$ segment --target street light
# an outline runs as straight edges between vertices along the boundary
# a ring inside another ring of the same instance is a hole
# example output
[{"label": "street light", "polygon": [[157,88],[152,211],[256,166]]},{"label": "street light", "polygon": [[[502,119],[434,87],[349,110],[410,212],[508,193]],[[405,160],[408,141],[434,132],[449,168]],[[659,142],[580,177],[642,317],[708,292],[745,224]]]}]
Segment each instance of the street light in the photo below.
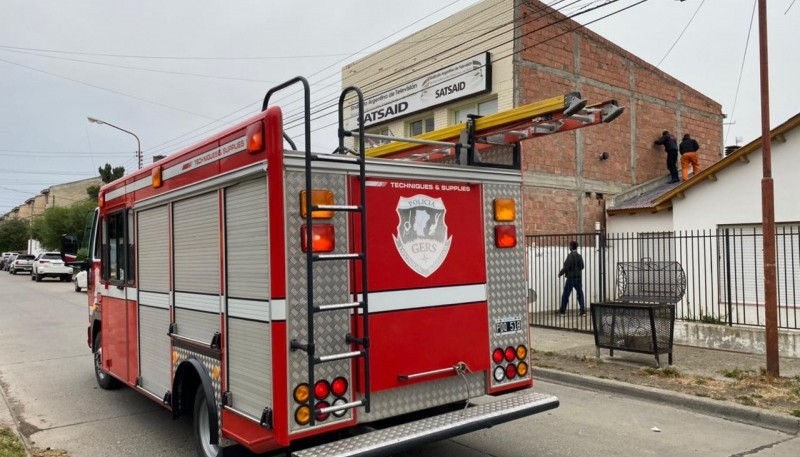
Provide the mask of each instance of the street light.
[{"label": "street light", "polygon": [[131,135],[135,137],[137,142],[137,151],[138,169],[142,169],[142,154],[140,145],[140,141],[137,135],[129,131],[107,122],[91,117],[87,117],[87,119],[90,123],[94,123],[102,125],[104,124],[116,129],[122,131]]}]

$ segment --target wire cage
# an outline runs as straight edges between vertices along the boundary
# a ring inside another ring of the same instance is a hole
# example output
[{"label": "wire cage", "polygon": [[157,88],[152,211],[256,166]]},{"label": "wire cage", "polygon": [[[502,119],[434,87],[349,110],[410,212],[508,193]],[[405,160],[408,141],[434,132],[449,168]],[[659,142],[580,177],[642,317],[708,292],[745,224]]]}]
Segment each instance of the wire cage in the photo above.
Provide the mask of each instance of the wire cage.
[{"label": "wire cage", "polygon": [[648,259],[643,259],[637,262],[617,262],[617,284],[618,300],[622,302],[669,303],[677,303],[682,298],[686,291],[686,275],[680,263],[673,261],[652,261]]},{"label": "wire cage", "polygon": [[672,261],[663,261],[655,262],[647,259],[636,262],[618,262],[617,267],[617,287],[618,297],[616,302],[592,303],[591,308],[595,340],[598,359],[600,355],[600,348],[609,349],[611,357],[616,350],[654,354],[657,366],[660,366],[660,354],[668,354],[668,363],[672,365],[673,359],[672,352],[675,316],[675,303],[681,300],[686,290],[686,275],[680,263]]}]

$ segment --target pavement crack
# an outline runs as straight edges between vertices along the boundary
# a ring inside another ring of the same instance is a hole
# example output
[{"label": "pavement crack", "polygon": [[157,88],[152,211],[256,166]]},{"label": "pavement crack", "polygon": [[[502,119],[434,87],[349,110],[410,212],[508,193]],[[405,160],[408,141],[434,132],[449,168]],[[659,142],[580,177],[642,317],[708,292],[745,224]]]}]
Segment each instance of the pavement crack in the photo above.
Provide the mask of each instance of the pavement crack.
[{"label": "pavement crack", "polygon": [[0,367],[8,367],[20,365],[58,360],[87,357],[92,357],[92,353],[88,352],[82,354],[68,355],[56,357],[39,359],[32,359],[14,362],[4,364],[0,364]]},{"label": "pavement crack", "polygon": [[759,454],[762,451],[770,449],[776,446],[786,442],[794,439],[797,437],[791,436],[786,438],[772,443],[759,446],[747,451],[741,453],[733,454],[729,457],[742,457]]},{"label": "pavement crack", "polygon": [[128,417],[132,417],[146,415],[154,412],[158,412],[162,410],[161,408],[152,408],[154,409],[127,414],[123,414],[115,416],[106,417],[95,419],[77,422],[50,427],[44,428],[37,428],[33,433],[44,431],[56,430],[64,428],[107,421],[110,420]]}]

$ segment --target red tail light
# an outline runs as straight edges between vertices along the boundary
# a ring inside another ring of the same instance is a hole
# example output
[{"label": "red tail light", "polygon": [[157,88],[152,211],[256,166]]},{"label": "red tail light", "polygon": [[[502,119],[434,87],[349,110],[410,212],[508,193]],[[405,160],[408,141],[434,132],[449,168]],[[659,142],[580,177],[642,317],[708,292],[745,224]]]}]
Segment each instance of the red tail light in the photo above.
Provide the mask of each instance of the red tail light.
[{"label": "red tail light", "polygon": [[495,241],[496,247],[501,248],[510,248],[515,247],[517,243],[516,234],[516,227],[513,225],[499,225],[495,227]]},{"label": "red tail light", "polygon": [[316,383],[314,389],[314,394],[316,399],[321,400],[326,398],[330,393],[330,385],[327,380],[321,380]]},{"label": "red tail light", "polygon": [[47,264],[51,262],[48,260],[44,260],[42,259],[38,261],[40,262],[38,263],[43,264]]},{"label": "red tail light", "polygon": [[332,391],[335,397],[343,397],[347,393],[348,385],[347,380],[342,377],[338,377],[333,380],[332,386]]},{"label": "red tail light", "polygon": [[315,417],[317,421],[323,421],[327,419],[330,415],[330,413],[323,413],[319,411],[324,408],[328,408],[330,406],[328,402],[324,401],[319,401],[321,402],[316,403],[315,407],[316,411]]},{"label": "red tail light", "polygon": [[516,351],[512,346],[511,348],[510,346],[506,348],[505,353],[505,359],[510,362],[514,360],[516,356]]},{"label": "red tail light", "polygon": [[509,379],[513,379],[516,377],[517,371],[516,366],[513,364],[509,364],[506,368],[506,377]]},{"label": "red tail light", "polygon": [[[316,224],[312,226],[312,252],[332,252],[335,248],[335,234],[333,224]],[[301,228],[301,243],[302,251],[306,252],[308,247],[307,242],[307,231],[306,226],[304,223]]]},{"label": "red tail light", "polygon": [[501,348],[496,348],[493,352],[492,357],[494,362],[497,363],[501,363],[503,360],[504,356],[504,352]]}]

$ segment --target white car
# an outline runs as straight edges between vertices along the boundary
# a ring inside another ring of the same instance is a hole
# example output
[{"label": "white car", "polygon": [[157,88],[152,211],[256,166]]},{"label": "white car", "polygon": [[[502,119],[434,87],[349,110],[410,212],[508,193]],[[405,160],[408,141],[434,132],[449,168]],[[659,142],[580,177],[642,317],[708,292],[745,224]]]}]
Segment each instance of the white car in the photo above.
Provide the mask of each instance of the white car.
[{"label": "white car", "polygon": [[31,279],[39,282],[46,277],[57,277],[62,281],[67,282],[71,280],[73,271],[72,267],[66,266],[59,252],[44,252],[37,256],[33,264]]},{"label": "white car", "polygon": [[86,270],[81,270],[75,277],[73,280],[75,288],[75,292],[81,292],[81,290],[87,288],[87,279],[88,275]]}]

